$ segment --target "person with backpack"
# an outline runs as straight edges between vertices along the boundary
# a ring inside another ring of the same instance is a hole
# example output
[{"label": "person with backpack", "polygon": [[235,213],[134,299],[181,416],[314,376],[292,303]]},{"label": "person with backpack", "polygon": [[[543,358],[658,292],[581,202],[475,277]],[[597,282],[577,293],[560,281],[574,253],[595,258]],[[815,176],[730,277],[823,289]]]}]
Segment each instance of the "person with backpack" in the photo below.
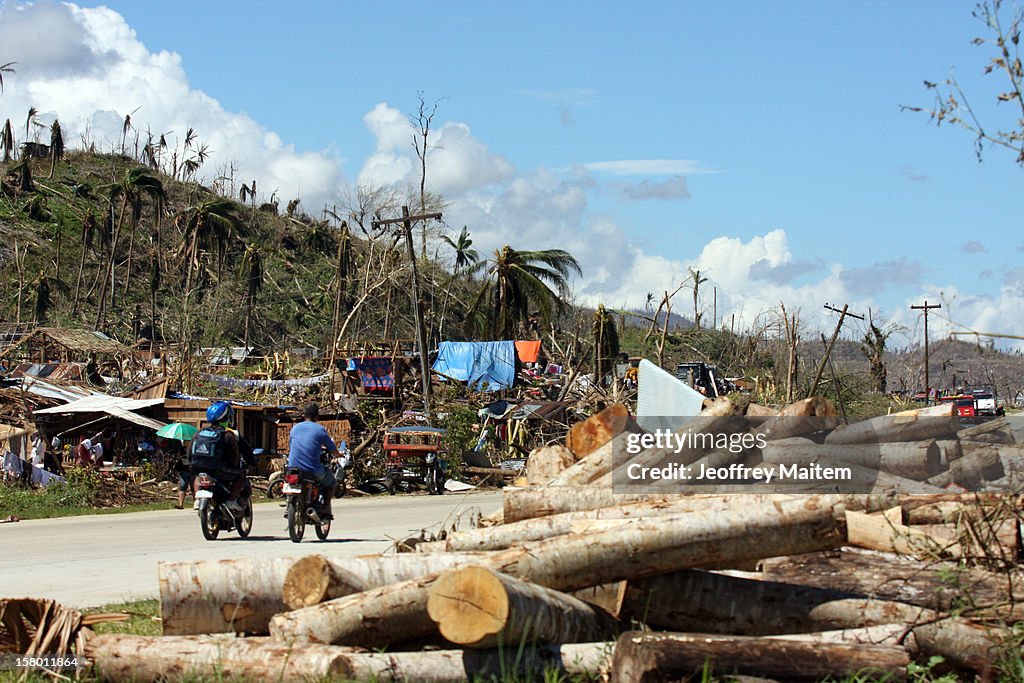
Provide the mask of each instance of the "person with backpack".
[{"label": "person with backpack", "polygon": [[[243,505],[237,501],[245,479],[242,464],[242,451],[237,433],[230,426],[235,411],[229,401],[219,401],[212,404],[206,411],[206,425],[193,437],[191,449],[191,471],[193,482],[200,471],[205,472],[215,478],[231,484],[230,497],[224,504],[227,509],[234,514],[240,514],[243,510]],[[193,508],[199,508],[197,500]]]}]

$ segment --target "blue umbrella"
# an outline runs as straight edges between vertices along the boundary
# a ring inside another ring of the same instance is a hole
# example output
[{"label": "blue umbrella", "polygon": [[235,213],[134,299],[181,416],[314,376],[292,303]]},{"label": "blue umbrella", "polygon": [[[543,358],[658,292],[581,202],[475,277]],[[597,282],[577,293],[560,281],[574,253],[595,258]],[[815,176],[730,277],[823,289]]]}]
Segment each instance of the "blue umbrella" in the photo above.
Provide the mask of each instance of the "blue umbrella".
[{"label": "blue umbrella", "polygon": [[183,441],[190,441],[198,431],[197,427],[184,423],[171,423],[162,427],[156,431],[157,436]]}]

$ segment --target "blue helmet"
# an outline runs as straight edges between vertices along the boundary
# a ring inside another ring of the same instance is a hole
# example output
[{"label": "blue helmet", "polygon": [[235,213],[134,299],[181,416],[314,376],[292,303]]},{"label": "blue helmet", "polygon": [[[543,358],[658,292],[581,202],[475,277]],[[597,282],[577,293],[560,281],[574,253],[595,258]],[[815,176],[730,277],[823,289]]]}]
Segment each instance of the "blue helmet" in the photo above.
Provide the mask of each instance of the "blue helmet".
[{"label": "blue helmet", "polygon": [[230,402],[226,401],[219,401],[210,405],[206,412],[206,417],[207,421],[213,424],[230,421],[233,415],[233,409]]}]

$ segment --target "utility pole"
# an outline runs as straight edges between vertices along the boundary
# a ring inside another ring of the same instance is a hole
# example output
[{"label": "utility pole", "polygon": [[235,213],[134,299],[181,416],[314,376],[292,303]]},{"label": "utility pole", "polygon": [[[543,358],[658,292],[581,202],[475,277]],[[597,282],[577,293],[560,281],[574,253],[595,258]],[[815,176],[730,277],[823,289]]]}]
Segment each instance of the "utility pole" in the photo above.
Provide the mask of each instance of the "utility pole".
[{"label": "utility pole", "polygon": [[841,313],[833,334],[825,349],[823,357],[817,369],[808,397],[814,396],[823,374],[826,364],[829,359],[831,351],[838,336],[846,316],[864,320],[863,316],[852,313],[848,311],[848,305],[845,303],[842,309],[838,309],[827,303],[823,307],[829,310]]},{"label": "utility pole", "polygon": [[439,219],[443,216],[440,212],[426,214],[410,215],[408,206],[402,206],[402,218],[371,221],[372,228],[400,223],[404,233],[408,255],[412,271],[412,294],[416,325],[417,340],[421,369],[421,378],[424,412],[425,416],[430,420],[430,372],[426,342],[425,324],[420,293],[420,286],[412,230],[413,221],[435,219]]},{"label": "utility pole", "polygon": [[924,310],[924,369],[925,391],[925,405],[930,405],[929,355],[928,320],[928,314],[929,310],[941,308],[941,304],[929,304],[926,299],[923,305],[910,305],[911,310]]}]

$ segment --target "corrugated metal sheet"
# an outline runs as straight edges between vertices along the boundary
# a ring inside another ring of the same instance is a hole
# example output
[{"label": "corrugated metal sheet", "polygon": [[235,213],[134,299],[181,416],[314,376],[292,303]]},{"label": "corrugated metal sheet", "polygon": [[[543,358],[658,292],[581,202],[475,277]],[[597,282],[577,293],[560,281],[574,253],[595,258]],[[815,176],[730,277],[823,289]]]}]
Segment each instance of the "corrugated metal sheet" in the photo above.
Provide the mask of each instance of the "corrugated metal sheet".
[{"label": "corrugated metal sheet", "polygon": [[140,400],[103,394],[95,394],[77,400],[65,405],[35,411],[36,414],[62,414],[80,412],[104,412],[110,414],[116,414],[110,411],[134,411],[165,403],[163,398]]}]

